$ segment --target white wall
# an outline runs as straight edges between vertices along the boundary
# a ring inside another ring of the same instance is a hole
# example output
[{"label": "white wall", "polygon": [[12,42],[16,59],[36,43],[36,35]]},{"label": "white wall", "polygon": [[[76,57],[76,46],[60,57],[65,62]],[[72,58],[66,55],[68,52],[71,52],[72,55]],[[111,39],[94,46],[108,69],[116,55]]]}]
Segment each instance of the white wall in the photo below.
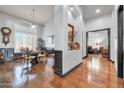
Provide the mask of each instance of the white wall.
[{"label": "white wall", "polygon": [[[74,8],[75,13],[76,11],[76,18],[73,17],[73,13],[72,15],[70,11],[69,13],[69,6],[55,6],[55,11],[56,9],[55,16],[55,32],[56,38],[55,49],[58,50],[62,50],[63,52],[63,63],[62,61],[63,69],[63,74],[64,74],[82,62],[82,33],[84,29],[82,25],[83,25],[82,20],[83,22],[82,15],[82,11],[81,13],[82,9],[78,6],[73,6]],[[76,32],[77,30],[78,35],[75,40],[76,40],[80,43],[81,49],[79,50],[68,51],[68,33],[67,29],[68,23],[72,23],[70,24],[74,25],[75,29]]]},{"label": "white wall", "polygon": [[[17,18],[13,16],[11,16],[7,14],[1,13],[0,11],[0,28],[4,27],[5,26],[9,27],[12,31],[10,38],[10,42],[6,47],[2,41],[2,34],[0,31],[0,48],[6,48],[4,47],[14,48],[15,42],[15,37],[14,39],[15,33],[15,27],[14,29],[16,23],[17,24],[22,25],[28,27],[29,27],[29,24],[25,23],[23,19]],[[38,34],[37,37],[42,37],[42,32],[43,28],[41,26],[37,26],[37,30]]]},{"label": "white wall", "polygon": [[54,19],[52,19],[46,23],[44,28],[43,29],[43,38],[45,41],[47,36],[55,35],[54,32]]},{"label": "white wall", "polygon": [[[84,38],[82,39],[82,54],[84,58],[86,56],[86,27],[85,27],[85,22],[84,21],[82,26],[84,28],[82,33],[82,38]],[[84,26],[84,27],[83,26]]]},{"label": "white wall", "polygon": [[75,29],[74,29],[76,32],[77,33],[75,39],[76,40],[80,43],[80,50],[78,50],[68,51],[68,38],[67,23],[66,26],[65,36],[67,36],[63,39],[65,39],[64,46],[64,53],[63,66],[64,70],[63,68],[63,73],[69,72],[68,71],[76,66],[82,62],[82,29],[83,31],[82,24],[82,20],[83,22],[82,17],[82,11],[81,13],[82,9],[78,6],[74,6],[74,11],[72,11],[76,14],[74,18],[73,15],[74,14],[70,12],[68,8],[70,7],[68,6],[69,7],[64,7],[65,12],[68,13],[68,16],[65,17],[68,17],[68,21],[67,22],[73,25]]},{"label": "white wall", "polygon": [[90,19],[85,21],[86,25],[86,31],[90,31],[95,30],[106,28],[111,28],[112,22],[112,13],[107,13],[109,14],[103,15],[101,16],[96,18]]},{"label": "white wall", "polygon": [[83,27],[82,34],[82,57],[85,57],[86,55],[86,24],[83,17],[83,11],[82,13],[82,29]]},{"label": "white wall", "polygon": [[86,20],[86,31],[98,30],[99,29],[110,28],[110,32],[111,30],[110,35],[110,59],[115,62],[115,67],[117,72],[117,15],[118,5],[116,5],[115,7],[114,5],[114,11],[113,9],[112,13],[109,13],[105,15],[92,19],[88,20]]},{"label": "white wall", "polygon": [[[9,16],[2,13],[0,13],[0,21],[1,19],[0,24],[0,28],[4,27],[5,26],[9,27],[12,31],[10,38],[10,43],[6,46],[9,47],[14,47],[14,27],[13,29],[14,25],[14,21],[17,22],[20,20],[14,18],[14,17]],[[2,34],[0,31],[0,47],[5,47],[5,46],[2,42]]]},{"label": "white wall", "polygon": [[37,38],[43,38],[43,27],[41,26],[37,26]]},{"label": "white wall", "polygon": [[114,55],[113,48],[114,44],[113,40],[114,42],[113,31],[112,24],[113,24],[112,20],[113,22],[112,17],[112,12],[107,14],[106,14],[99,17],[87,20],[86,21],[86,31],[98,30],[99,29],[110,28],[110,59],[114,61]]},{"label": "white wall", "polygon": [[117,71],[117,45],[118,41],[117,43],[118,37],[118,32],[117,34],[118,30],[118,18],[117,20],[118,16],[118,11],[119,5],[115,5],[114,8],[114,10],[112,12],[112,29],[113,33],[111,35],[112,38],[111,41],[113,44],[112,46],[114,46],[110,49],[112,49],[112,58],[115,63],[116,73]]},{"label": "white wall", "polygon": [[101,17],[94,18],[87,20],[83,21],[84,30],[83,31],[83,57],[87,56],[86,55],[86,32],[89,31],[101,29],[106,28],[111,28],[112,24],[112,13],[108,13],[108,14],[100,16]]}]

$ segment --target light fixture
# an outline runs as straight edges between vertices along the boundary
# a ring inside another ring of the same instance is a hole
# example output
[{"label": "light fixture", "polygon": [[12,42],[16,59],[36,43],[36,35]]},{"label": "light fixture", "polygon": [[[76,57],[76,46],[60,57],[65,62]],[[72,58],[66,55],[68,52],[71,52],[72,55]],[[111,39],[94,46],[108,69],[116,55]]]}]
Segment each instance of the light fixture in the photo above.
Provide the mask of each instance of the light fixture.
[{"label": "light fixture", "polygon": [[31,27],[31,28],[35,28],[36,27],[34,22],[35,14],[34,16],[35,10],[36,9],[32,9],[32,22],[33,20]]},{"label": "light fixture", "polygon": [[97,8],[96,13],[99,13],[100,11],[100,9],[98,9]]},{"label": "light fixture", "polygon": [[32,25],[31,28],[36,28],[36,26],[34,25]]},{"label": "light fixture", "polygon": [[71,12],[74,10],[72,6],[70,9]]}]

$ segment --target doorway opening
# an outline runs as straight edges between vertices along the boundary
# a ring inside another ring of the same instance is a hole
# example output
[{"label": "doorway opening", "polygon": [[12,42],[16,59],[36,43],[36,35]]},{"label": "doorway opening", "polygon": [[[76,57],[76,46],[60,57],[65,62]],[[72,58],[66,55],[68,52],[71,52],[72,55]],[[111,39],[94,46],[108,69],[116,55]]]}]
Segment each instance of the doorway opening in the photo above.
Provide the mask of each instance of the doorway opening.
[{"label": "doorway opening", "polygon": [[86,43],[87,53],[86,51],[88,57],[89,54],[100,55],[102,56],[100,57],[108,58],[110,61],[110,28],[106,28],[104,29],[100,29],[86,32]]}]

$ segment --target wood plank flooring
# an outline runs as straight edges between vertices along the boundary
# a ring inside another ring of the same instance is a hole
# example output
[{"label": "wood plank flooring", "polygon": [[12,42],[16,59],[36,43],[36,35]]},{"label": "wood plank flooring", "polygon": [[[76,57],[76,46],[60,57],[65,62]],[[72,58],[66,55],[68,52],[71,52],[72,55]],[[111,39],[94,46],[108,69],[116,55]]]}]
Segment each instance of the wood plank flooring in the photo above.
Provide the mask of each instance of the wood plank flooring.
[{"label": "wood plank flooring", "polygon": [[[7,87],[18,88],[16,87],[23,88],[122,88],[124,83],[122,78],[117,78],[116,75],[115,71],[114,64],[109,61],[105,58],[101,58],[100,56],[96,55],[89,55],[88,58],[84,59],[82,64],[81,65],[66,76],[63,78],[55,74],[52,67],[54,63],[53,59],[52,58],[48,58],[48,62],[44,63],[40,63],[36,65],[29,69],[24,68],[28,65],[22,61],[24,60],[19,60],[12,62],[4,64],[0,64],[0,87],[3,88]],[[28,71],[28,73],[27,74],[27,69]]]}]

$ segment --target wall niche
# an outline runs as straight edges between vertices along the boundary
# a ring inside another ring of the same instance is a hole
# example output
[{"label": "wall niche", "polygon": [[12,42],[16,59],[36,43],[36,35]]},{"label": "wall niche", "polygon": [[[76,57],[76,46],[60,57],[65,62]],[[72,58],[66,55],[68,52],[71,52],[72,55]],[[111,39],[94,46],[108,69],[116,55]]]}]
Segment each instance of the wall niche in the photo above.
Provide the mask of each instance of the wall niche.
[{"label": "wall niche", "polygon": [[68,23],[68,49],[69,51],[76,50],[80,50],[80,46],[79,42],[76,42],[75,39],[76,34],[74,30],[74,26],[72,24]]}]

